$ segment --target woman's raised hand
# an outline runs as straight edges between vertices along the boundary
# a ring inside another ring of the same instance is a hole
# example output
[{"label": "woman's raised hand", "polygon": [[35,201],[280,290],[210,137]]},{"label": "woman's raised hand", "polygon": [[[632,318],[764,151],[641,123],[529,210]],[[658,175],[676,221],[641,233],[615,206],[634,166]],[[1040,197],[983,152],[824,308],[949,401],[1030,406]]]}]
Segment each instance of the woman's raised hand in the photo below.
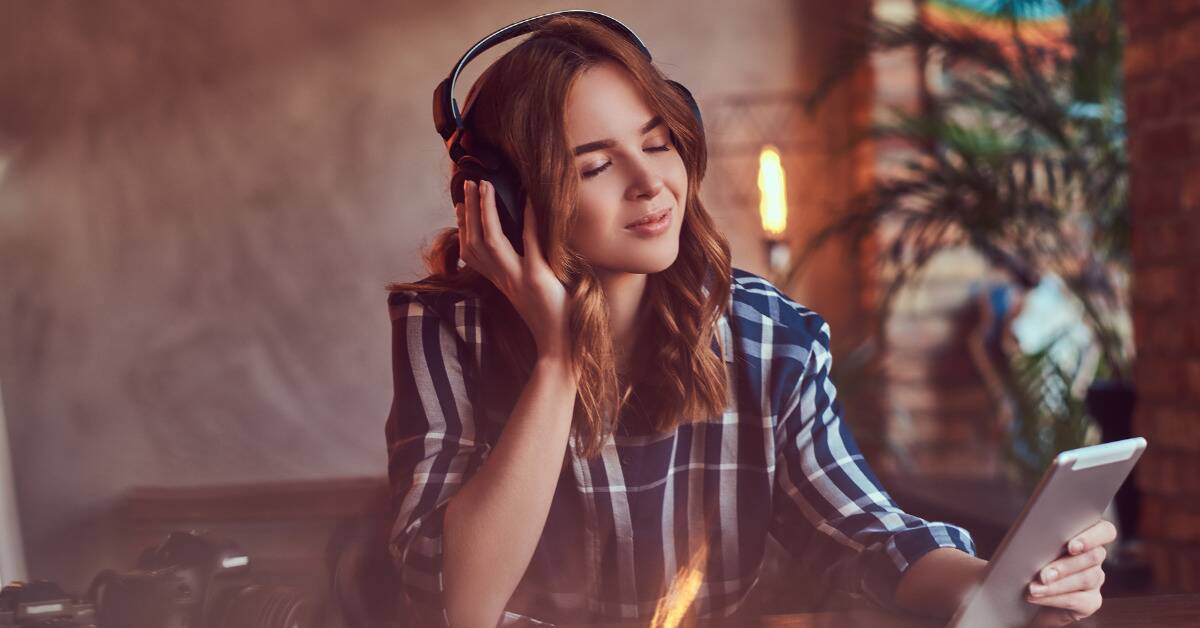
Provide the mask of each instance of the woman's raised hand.
[{"label": "woman's raised hand", "polygon": [[492,185],[486,181],[476,182],[467,180],[464,185],[464,202],[456,205],[461,260],[483,275],[505,295],[525,321],[537,343],[539,357],[570,358],[568,296],[565,288],[548,266],[537,239],[536,225],[531,202],[527,200],[524,210],[523,240],[525,256],[518,255],[502,231]]}]

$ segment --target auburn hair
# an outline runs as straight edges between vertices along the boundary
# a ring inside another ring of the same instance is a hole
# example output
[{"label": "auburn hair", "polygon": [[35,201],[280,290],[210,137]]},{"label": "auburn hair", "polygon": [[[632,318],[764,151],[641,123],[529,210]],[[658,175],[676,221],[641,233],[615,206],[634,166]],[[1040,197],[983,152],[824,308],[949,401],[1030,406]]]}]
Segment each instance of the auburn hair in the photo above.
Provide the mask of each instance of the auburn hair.
[{"label": "auburn hair", "polygon": [[[686,100],[630,40],[585,16],[555,16],[487,68],[471,88],[465,105],[464,124],[473,134],[513,162],[532,205],[539,242],[550,268],[565,286],[573,303],[569,324],[573,340],[572,357],[581,373],[572,421],[572,434],[585,457],[595,457],[615,430],[622,408],[633,402],[650,426],[660,433],[723,412],[729,399],[723,356],[712,349],[714,340],[722,352],[730,350],[716,339],[717,323],[729,299],[731,278],[730,247],[701,202],[698,194],[705,170],[706,148],[703,133]],[[650,106],[662,117],[689,175],[678,257],[666,270],[648,275],[644,299],[649,299],[646,325],[638,331],[637,347],[646,352],[634,363],[644,368],[624,383],[618,378],[604,292],[588,261],[569,247],[567,238],[576,211],[579,177],[565,131],[564,110],[569,89],[585,70],[610,59],[625,68]],[[503,365],[484,376],[508,380],[495,387],[519,392],[529,378],[537,357],[533,335],[508,299],[480,273],[467,266],[459,267],[458,228],[441,229],[423,257],[431,275],[415,283],[389,283],[389,292],[469,292],[483,298],[484,351]],[[645,373],[645,365],[655,365],[653,374]]]}]

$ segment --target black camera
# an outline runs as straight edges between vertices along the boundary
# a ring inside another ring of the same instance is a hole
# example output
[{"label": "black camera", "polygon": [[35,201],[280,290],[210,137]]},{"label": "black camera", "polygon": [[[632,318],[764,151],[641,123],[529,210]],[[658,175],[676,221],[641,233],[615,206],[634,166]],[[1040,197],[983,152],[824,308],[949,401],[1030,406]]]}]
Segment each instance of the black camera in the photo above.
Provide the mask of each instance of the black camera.
[{"label": "black camera", "polygon": [[94,608],[91,604],[78,601],[69,596],[55,582],[44,580],[29,582],[14,582],[0,590],[0,628],[96,628]]},{"label": "black camera", "polygon": [[250,558],[232,542],[194,531],[170,533],[159,546],[144,550],[133,571],[123,573],[107,570],[96,575],[88,595],[95,605],[100,628],[315,628],[319,626],[320,606],[290,587],[256,584],[250,579]]}]

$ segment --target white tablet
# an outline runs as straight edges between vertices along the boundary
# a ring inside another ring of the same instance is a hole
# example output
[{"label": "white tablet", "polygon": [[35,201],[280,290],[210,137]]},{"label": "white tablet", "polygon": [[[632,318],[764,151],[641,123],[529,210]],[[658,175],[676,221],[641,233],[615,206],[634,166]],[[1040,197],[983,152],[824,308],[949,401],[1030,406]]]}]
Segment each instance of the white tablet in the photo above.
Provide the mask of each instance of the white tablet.
[{"label": "white tablet", "polygon": [[1100,520],[1109,503],[1140,457],[1147,444],[1143,437],[1128,439],[1066,451],[1058,454],[1043,476],[1015,522],[999,545],[978,586],[966,598],[946,628],[1004,628],[1029,625],[1041,607],[1024,600],[1027,586],[1044,566],[1061,556],[1068,541]]}]

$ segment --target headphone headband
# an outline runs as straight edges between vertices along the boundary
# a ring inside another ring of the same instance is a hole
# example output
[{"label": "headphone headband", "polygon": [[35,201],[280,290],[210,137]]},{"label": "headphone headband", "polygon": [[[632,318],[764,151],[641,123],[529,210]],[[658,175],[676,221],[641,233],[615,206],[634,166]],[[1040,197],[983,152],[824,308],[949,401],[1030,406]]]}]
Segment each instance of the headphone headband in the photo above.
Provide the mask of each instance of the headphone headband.
[{"label": "headphone headband", "polygon": [[628,27],[614,18],[598,12],[587,10],[564,10],[531,17],[506,26],[481,39],[475,44],[461,57],[448,77],[435,89],[433,109],[436,130],[445,141],[449,141],[456,130],[463,128],[463,122],[457,102],[453,95],[455,85],[460,74],[466,65],[478,55],[502,42],[532,31],[543,22],[554,16],[565,15],[584,15],[594,18],[627,37],[629,41],[636,45],[648,60],[652,60],[650,52],[637,35]]}]

